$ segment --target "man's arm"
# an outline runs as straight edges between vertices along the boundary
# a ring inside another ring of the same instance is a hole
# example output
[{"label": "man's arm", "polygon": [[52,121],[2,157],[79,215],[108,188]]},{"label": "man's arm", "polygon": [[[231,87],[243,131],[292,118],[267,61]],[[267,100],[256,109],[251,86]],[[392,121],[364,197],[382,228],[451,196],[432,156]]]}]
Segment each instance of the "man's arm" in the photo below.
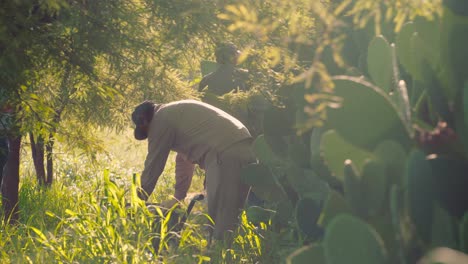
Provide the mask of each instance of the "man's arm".
[{"label": "man's arm", "polygon": [[148,137],[148,153],[145,162],[144,169],[141,176],[141,185],[142,191],[140,188],[138,195],[141,199],[146,200],[153,191],[159,177],[163,171],[174,139],[174,134],[168,123],[161,121],[154,117],[152,122]]},{"label": "man's arm", "polygon": [[186,196],[191,184],[193,176],[194,170],[195,165],[191,162],[182,154],[178,153],[176,157],[175,178],[176,176],[175,191],[174,197],[179,201],[183,200]]},{"label": "man's arm", "polygon": [[199,84],[198,91],[201,92],[203,91],[206,86],[208,86],[209,81],[211,78],[212,73],[210,73],[208,74],[202,78],[202,79]]}]

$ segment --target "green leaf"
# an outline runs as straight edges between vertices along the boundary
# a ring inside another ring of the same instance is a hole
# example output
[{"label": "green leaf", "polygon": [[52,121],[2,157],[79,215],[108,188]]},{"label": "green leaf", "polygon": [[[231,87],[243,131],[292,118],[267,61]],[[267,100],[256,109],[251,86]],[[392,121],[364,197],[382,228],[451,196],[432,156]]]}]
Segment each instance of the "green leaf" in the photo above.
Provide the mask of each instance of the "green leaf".
[{"label": "green leaf", "polygon": [[42,231],[37,228],[33,227],[28,227],[32,230],[38,235],[42,242],[47,242],[47,238]]}]

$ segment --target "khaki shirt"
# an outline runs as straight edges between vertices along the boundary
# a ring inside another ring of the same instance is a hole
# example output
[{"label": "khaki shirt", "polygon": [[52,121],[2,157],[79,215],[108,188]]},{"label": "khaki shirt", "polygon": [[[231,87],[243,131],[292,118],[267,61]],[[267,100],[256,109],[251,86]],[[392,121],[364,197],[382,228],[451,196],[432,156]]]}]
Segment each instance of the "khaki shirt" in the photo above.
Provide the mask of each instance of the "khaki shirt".
[{"label": "khaki shirt", "polygon": [[230,92],[233,90],[248,90],[245,82],[247,79],[248,71],[241,69],[236,68],[234,65],[226,64],[221,64],[217,70],[204,76],[199,85],[199,91],[203,91],[207,86],[207,91],[216,95],[220,96]]},{"label": "khaki shirt", "polygon": [[185,172],[176,177],[176,198],[180,199],[184,197],[190,185],[193,169],[188,166],[191,163],[201,164],[202,168],[205,164],[205,157],[207,153],[212,151],[221,152],[233,144],[240,141],[251,137],[247,128],[239,121],[225,112],[217,108],[205,103],[193,100],[183,100],[162,105],[157,109],[150,123],[148,134],[148,153],[145,162],[145,166],[141,176],[141,184],[143,189],[148,195],[152,193],[159,177],[164,169],[169,153],[172,150],[177,152],[181,156],[176,159],[176,170],[179,162],[179,170]]}]

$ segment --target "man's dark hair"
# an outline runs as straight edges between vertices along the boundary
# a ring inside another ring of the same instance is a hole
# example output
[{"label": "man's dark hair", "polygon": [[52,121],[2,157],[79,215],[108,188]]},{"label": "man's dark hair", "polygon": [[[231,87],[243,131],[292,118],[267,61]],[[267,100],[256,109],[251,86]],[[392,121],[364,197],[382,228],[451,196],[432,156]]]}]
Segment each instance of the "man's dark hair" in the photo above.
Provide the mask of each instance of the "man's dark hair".
[{"label": "man's dark hair", "polygon": [[229,42],[230,43],[222,43],[216,48],[215,55],[217,63],[222,64],[226,64],[230,63],[231,64],[236,63],[232,60],[240,53],[238,49],[234,44]]},{"label": "man's dark hair", "polygon": [[154,113],[155,105],[153,102],[149,101],[144,101],[144,102],[137,106],[133,112],[132,115],[132,120],[136,126],[134,132],[134,137],[138,140],[143,140],[147,138],[148,136],[146,129],[142,126],[146,123],[150,122],[152,118]]},{"label": "man's dark hair", "polygon": [[149,101],[144,101],[144,102],[138,105],[134,110],[132,114],[132,120],[134,124],[138,126],[144,122],[144,120],[151,120],[154,110],[155,105],[153,102]]}]

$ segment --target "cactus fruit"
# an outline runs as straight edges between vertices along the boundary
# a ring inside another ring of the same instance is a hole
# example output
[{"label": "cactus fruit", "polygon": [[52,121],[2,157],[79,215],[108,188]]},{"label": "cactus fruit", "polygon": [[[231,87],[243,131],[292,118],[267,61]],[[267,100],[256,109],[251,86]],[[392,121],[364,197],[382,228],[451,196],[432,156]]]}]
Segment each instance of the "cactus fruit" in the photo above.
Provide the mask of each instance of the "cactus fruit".
[{"label": "cactus fruit", "polygon": [[343,76],[334,77],[335,89],[335,94],[343,99],[341,107],[336,109],[328,109],[328,125],[333,128],[347,141],[356,146],[370,150],[373,150],[382,140],[391,139],[399,141],[403,145],[409,145],[410,128],[411,124],[406,124],[403,117],[389,97],[389,96],[373,85],[359,78]]},{"label": "cactus fruit", "polygon": [[376,36],[370,43],[368,49],[367,62],[369,75],[370,75],[375,84],[388,94],[389,93],[394,90],[393,87],[393,71],[392,54],[390,46],[386,39],[382,36]]},{"label": "cactus fruit", "polygon": [[323,243],[325,256],[327,264],[337,264],[350,263],[373,264],[377,263],[382,264],[388,263],[386,250],[382,240],[379,235],[371,226],[355,217],[349,215],[343,214],[334,218],[331,223],[327,226]]},{"label": "cactus fruit", "polygon": [[415,227],[418,235],[428,242],[430,241],[433,216],[433,210],[436,193],[436,187],[435,182],[430,165],[426,158],[425,154],[419,150],[415,150],[410,153],[408,160],[405,183],[408,194],[408,199],[409,213]]},{"label": "cactus fruit", "polygon": [[291,254],[287,257],[286,262],[288,264],[302,264],[307,263],[322,264],[326,264],[326,262],[323,250],[323,246],[319,244],[314,244],[316,245],[310,245],[302,247],[296,250]]}]

